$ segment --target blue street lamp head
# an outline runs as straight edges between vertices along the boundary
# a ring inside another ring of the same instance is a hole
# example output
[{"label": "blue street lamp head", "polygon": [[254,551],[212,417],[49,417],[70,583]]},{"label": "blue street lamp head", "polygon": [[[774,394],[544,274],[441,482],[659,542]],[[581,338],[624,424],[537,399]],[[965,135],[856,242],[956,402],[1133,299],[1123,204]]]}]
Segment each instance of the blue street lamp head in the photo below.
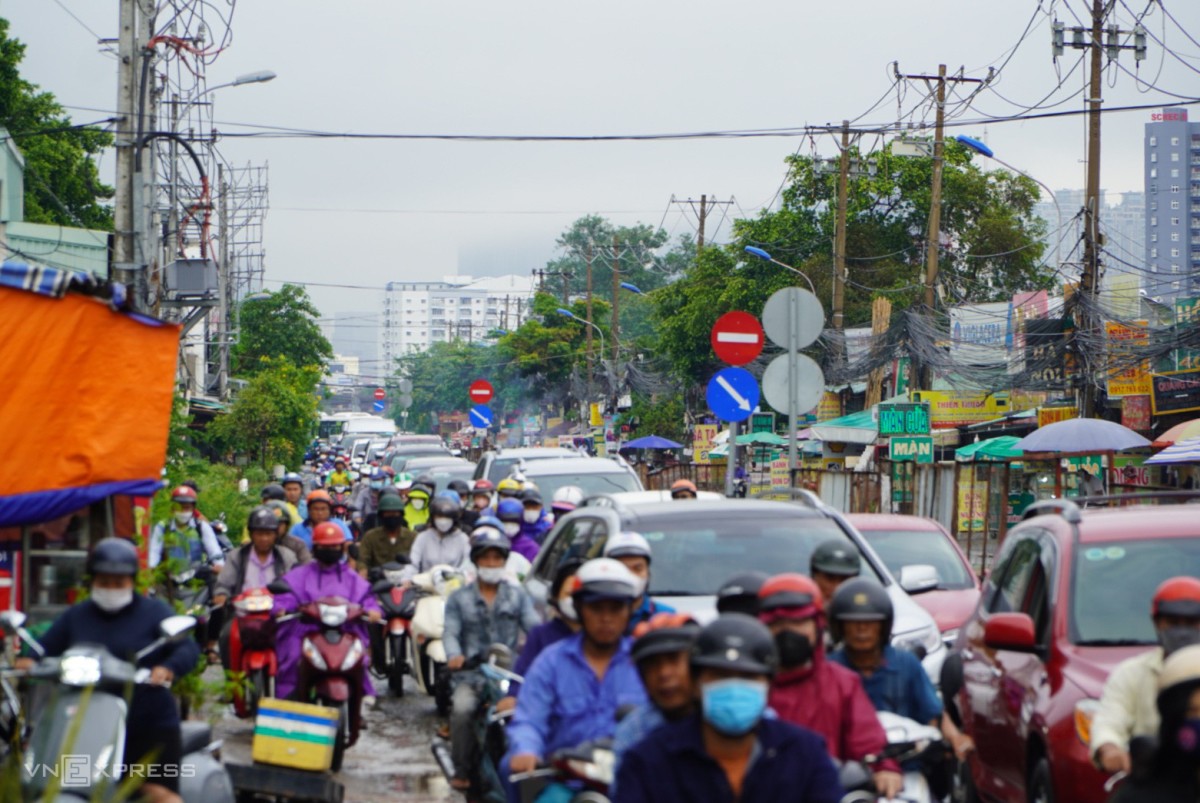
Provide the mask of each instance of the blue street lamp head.
[{"label": "blue street lamp head", "polygon": [[961,135],[953,137],[956,141],[970,149],[986,157],[994,157],[994,153],[991,148],[981,141],[974,138]]},{"label": "blue street lamp head", "polygon": [[753,246],[746,246],[744,249],[745,252],[763,260],[772,261],[771,255],[763,249]]},{"label": "blue street lamp head", "polygon": [[620,287],[624,289],[639,295],[644,293],[636,286],[631,283],[625,282],[621,282]]},{"label": "blue street lamp head", "polygon": [[576,317],[571,311],[564,308],[557,308],[556,312],[561,315],[571,318],[575,318]]}]

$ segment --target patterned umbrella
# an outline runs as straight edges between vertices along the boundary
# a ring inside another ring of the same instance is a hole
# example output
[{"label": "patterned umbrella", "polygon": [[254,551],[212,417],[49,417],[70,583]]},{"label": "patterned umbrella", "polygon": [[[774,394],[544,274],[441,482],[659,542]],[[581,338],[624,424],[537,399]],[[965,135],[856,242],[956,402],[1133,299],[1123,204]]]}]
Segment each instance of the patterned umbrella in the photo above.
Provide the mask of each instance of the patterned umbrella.
[{"label": "patterned umbrella", "polygon": [[1146,460],[1146,464],[1200,463],[1200,438],[1194,438],[1187,440],[1181,441],[1165,449],[1161,452]]},{"label": "patterned umbrella", "polygon": [[1164,448],[1191,439],[1200,438],[1200,419],[1195,419],[1178,424],[1157,437],[1152,444],[1155,448]]}]

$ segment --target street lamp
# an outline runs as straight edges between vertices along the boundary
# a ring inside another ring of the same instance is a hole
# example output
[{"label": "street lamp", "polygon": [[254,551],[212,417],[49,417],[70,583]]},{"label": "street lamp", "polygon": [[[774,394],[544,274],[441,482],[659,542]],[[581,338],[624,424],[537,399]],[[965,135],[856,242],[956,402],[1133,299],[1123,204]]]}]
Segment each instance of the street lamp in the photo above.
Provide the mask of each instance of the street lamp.
[{"label": "street lamp", "polygon": [[638,295],[644,295],[643,291],[639,288],[633,284],[628,282],[620,282],[619,286],[621,288],[634,293]]},{"label": "street lamp", "polygon": [[1052,190],[1040,180],[995,156],[991,148],[981,141],[968,136],[958,135],[953,138],[967,148],[983,156],[991,159],[1015,173],[1031,180],[1045,190],[1055,205],[1057,217],[1057,226],[1055,238],[1055,265],[1057,269],[1061,266],[1061,245],[1063,237],[1063,225],[1062,212],[1056,197]]},{"label": "street lamp", "polygon": [[579,317],[569,310],[564,308],[559,308],[555,311],[559,314],[590,326],[596,330],[600,337],[601,345],[600,354],[603,355],[605,347],[603,331],[594,323],[586,319]]},{"label": "street lamp", "polygon": [[775,259],[766,250],[753,246],[745,246],[744,250],[745,252],[765,261],[773,263],[801,276],[809,284],[810,290],[815,296],[815,289],[810,279],[806,274],[792,266]]}]

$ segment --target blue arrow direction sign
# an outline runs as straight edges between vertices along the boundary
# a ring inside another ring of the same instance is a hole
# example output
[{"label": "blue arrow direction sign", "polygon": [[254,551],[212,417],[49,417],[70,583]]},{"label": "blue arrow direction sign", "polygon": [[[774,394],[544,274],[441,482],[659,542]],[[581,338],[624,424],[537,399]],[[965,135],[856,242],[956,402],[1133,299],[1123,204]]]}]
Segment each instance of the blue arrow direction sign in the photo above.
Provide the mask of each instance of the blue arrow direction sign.
[{"label": "blue arrow direction sign", "polygon": [[385,407],[385,401],[381,400],[378,400],[373,402],[373,408],[374,412],[380,413],[384,411]]},{"label": "blue arrow direction sign", "polygon": [[720,371],[708,383],[706,397],[709,408],[721,419],[727,421],[740,421],[748,419],[760,400],[760,393],[757,381],[752,374],[742,368],[730,367]]},{"label": "blue arrow direction sign", "polygon": [[469,415],[469,419],[472,425],[479,428],[486,428],[492,425],[494,418],[493,412],[485,405],[478,405],[470,409]]}]

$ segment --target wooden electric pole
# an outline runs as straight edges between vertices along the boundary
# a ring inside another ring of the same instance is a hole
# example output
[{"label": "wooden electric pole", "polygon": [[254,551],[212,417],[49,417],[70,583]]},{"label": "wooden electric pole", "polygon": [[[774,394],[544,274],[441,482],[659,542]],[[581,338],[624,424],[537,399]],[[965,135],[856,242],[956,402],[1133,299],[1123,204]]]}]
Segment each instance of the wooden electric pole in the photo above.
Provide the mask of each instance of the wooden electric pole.
[{"label": "wooden electric pole", "polygon": [[834,244],[835,260],[833,282],[832,315],[832,325],[835,335],[832,347],[834,365],[840,365],[845,354],[843,342],[841,336],[844,326],[844,311],[845,285],[847,277],[846,256],[847,201],[850,160],[849,148],[850,142],[849,122],[844,120],[842,128],[837,195],[837,213]]},{"label": "wooden electric pole", "polygon": [[705,225],[707,214],[707,198],[706,194],[702,194],[700,199],[697,247],[698,252],[703,249],[705,240]]},{"label": "wooden electric pole", "polygon": [[135,241],[134,162],[137,145],[135,141],[135,120],[137,100],[136,79],[137,67],[140,63],[137,53],[137,22],[138,10],[136,0],[119,0],[118,76],[117,119],[115,136],[116,156],[116,181],[114,189],[114,229],[112,263],[112,279],[126,285],[130,306],[137,311],[143,309],[145,301],[138,292],[139,278]]},{"label": "wooden electric pole", "polygon": [[[1077,344],[1087,344],[1096,331],[1094,316],[1088,305],[1095,302],[1099,285],[1099,237],[1101,146],[1101,95],[1103,75],[1101,46],[1104,20],[1107,12],[1104,0],[1093,0],[1090,59],[1087,170],[1085,196],[1084,231],[1084,259],[1080,285],[1081,299],[1075,316],[1076,326],[1075,340]],[[1077,369],[1076,375],[1081,377],[1079,400],[1079,416],[1089,418],[1095,414],[1096,400],[1096,384],[1090,368],[1084,361],[1088,347],[1076,348]]]},{"label": "wooden electric pole", "polygon": [[[589,239],[586,257],[586,313],[588,321],[593,321],[593,246],[593,242]],[[589,395],[589,403],[592,389],[593,377],[593,326],[585,327],[586,335],[587,371]]]},{"label": "wooden electric pole", "polygon": [[614,234],[613,243],[612,268],[612,321],[611,328],[613,344],[613,368],[616,372],[619,355],[619,303],[620,281],[620,269],[619,265],[620,249],[619,239]]}]

